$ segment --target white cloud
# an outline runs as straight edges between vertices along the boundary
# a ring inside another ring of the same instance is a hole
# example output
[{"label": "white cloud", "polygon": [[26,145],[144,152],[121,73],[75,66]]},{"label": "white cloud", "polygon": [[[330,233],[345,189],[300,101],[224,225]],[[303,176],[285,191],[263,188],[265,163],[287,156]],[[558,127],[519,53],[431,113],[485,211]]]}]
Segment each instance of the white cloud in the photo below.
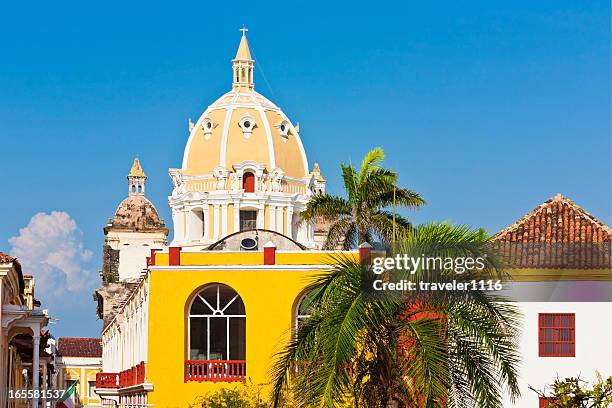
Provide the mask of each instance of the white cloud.
[{"label": "white cloud", "polygon": [[47,296],[64,295],[70,292],[75,293],[87,288],[97,281],[97,275],[84,266],[91,260],[93,254],[91,250],[84,249],[82,233],[68,213],[59,211],[54,211],[50,213],[38,213],[33,216],[27,226],[20,229],[19,235],[9,239],[11,247],[10,254],[20,260],[24,274],[34,275],[36,282],[36,290],[38,294],[42,294]]}]

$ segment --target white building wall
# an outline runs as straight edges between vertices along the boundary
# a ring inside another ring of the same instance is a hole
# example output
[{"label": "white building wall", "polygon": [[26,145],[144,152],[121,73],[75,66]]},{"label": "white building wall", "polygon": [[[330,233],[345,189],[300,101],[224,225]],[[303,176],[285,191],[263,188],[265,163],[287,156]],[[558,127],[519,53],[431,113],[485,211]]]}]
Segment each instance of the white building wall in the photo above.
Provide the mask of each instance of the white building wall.
[{"label": "white building wall", "polygon": [[148,362],[148,329],[149,283],[146,277],[139,288],[103,332],[102,337],[103,356],[102,361],[103,372],[116,373],[129,369],[144,361]]},{"label": "white building wall", "polygon": [[119,251],[119,280],[124,281],[135,280],[139,278],[144,268],[146,268],[146,258],[150,255],[151,249],[162,249],[166,247],[166,237],[163,232],[152,232],[146,233],[123,231],[109,231],[105,242],[112,248]]},{"label": "white building wall", "polygon": [[[552,384],[557,377],[563,378],[580,376],[583,380],[594,381],[597,370],[605,377],[612,375],[612,302],[524,302],[517,303],[523,314],[523,330],[520,342],[520,348],[522,359],[519,375],[520,381],[521,396],[515,403],[511,403],[509,397],[504,400],[504,407],[530,408],[539,406],[538,396],[528,386],[541,390],[546,386]],[[576,357],[539,357],[538,341],[538,313],[575,313],[575,323]]]}]

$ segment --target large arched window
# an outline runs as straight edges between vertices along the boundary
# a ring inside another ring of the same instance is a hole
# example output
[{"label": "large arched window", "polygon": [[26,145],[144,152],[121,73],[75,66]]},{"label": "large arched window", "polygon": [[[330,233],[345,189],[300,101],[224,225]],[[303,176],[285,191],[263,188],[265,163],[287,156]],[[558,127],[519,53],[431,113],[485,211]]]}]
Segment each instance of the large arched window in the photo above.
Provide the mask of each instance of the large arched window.
[{"label": "large arched window", "polygon": [[240,296],[231,287],[221,284],[213,284],[206,287],[197,294],[193,300],[189,310],[189,360],[246,360],[246,316],[244,304]]},{"label": "large arched window", "polygon": [[295,317],[295,331],[297,332],[302,323],[308,319],[311,315],[311,307],[313,292],[308,292],[301,295],[300,299],[296,308]]}]

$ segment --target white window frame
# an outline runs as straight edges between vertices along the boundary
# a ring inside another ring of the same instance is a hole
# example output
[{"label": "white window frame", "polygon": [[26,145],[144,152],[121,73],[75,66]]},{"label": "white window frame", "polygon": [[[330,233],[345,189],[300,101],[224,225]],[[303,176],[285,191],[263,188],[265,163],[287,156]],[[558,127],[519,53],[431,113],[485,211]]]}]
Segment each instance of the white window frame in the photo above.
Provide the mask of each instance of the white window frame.
[{"label": "white window frame", "polygon": [[300,321],[304,321],[311,317],[311,314],[300,314],[300,309],[303,302],[312,292],[304,292],[300,297],[300,298],[296,306],[295,312],[294,325],[294,330],[297,335],[297,329],[298,331]]},{"label": "white window frame", "polygon": [[[226,360],[232,360],[230,353],[230,318],[244,318],[246,321],[246,311],[244,314],[232,315],[227,315],[223,312],[238,299],[244,303],[238,292],[231,287],[220,283],[213,283],[202,288],[194,297],[189,305],[188,326],[188,359],[191,360],[191,318],[206,318],[206,329],[207,341],[206,360],[211,360],[210,355],[211,334],[210,329],[210,318],[226,318]],[[193,303],[199,297],[205,305],[211,310],[211,314],[191,314]],[[220,292],[219,290],[222,285],[234,291],[235,295],[231,300],[224,305],[220,305]],[[216,305],[210,305],[201,294],[204,291],[212,287],[216,287]]]}]

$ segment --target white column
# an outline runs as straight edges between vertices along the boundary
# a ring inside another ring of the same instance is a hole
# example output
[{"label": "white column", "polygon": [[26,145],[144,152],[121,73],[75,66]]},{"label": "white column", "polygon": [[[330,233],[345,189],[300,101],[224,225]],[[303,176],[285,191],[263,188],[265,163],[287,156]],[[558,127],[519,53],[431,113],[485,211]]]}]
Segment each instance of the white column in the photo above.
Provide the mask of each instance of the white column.
[{"label": "white column", "polygon": [[259,209],[257,217],[257,228],[259,229],[263,229],[264,227],[264,220],[265,214],[264,216],[265,210],[265,205],[262,201],[259,205]]},{"label": "white column", "polygon": [[209,219],[208,204],[203,204],[202,206],[203,218],[203,227],[201,240],[206,242],[209,238],[208,237]]},{"label": "white column", "polygon": [[[34,334],[33,339],[33,368],[32,366],[33,374],[33,380],[32,387],[34,390],[38,390],[40,385],[39,383],[40,365],[40,328],[38,328]],[[32,408],[38,408],[38,399],[35,395],[32,399]]]},{"label": "white column", "polygon": [[186,237],[185,214],[184,209],[172,208],[172,221],[174,224],[174,242],[183,242]]},{"label": "white column", "polygon": [[219,238],[220,226],[220,208],[219,204],[214,204],[213,207],[214,211],[213,212],[214,222],[214,226],[213,233],[214,239],[216,242]]},{"label": "white column", "polygon": [[270,220],[269,225],[269,229],[273,231],[276,231],[276,206],[272,205],[270,205],[269,208]]},{"label": "white column", "polygon": [[276,231],[282,234],[283,232],[283,207],[279,207],[277,208],[276,217]]},{"label": "white column", "polygon": [[228,222],[229,224],[228,215],[228,205],[229,204],[225,203],[221,205],[222,221],[222,229],[221,227],[222,233],[222,237],[226,237],[228,233]]},{"label": "white column", "polygon": [[234,210],[233,214],[234,220],[233,219],[234,225],[234,232],[238,232],[240,228],[240,222],[239,224],[240,216],[240,202],[241,201],[238,200],[234,201]]},{"label": "white column", "polygon": [[306,234],[307,228],[307,223],[303,221],[301,221],[298,226],[298,228],[297,241],[303,244],[307,241],[307,232]]},{"label": "white column", "polygon": [[293,208],[294,207],[290,206],[288,208],[287,206],[286,217],[286,236],[290,238],[292,238],[292,226]]}]

